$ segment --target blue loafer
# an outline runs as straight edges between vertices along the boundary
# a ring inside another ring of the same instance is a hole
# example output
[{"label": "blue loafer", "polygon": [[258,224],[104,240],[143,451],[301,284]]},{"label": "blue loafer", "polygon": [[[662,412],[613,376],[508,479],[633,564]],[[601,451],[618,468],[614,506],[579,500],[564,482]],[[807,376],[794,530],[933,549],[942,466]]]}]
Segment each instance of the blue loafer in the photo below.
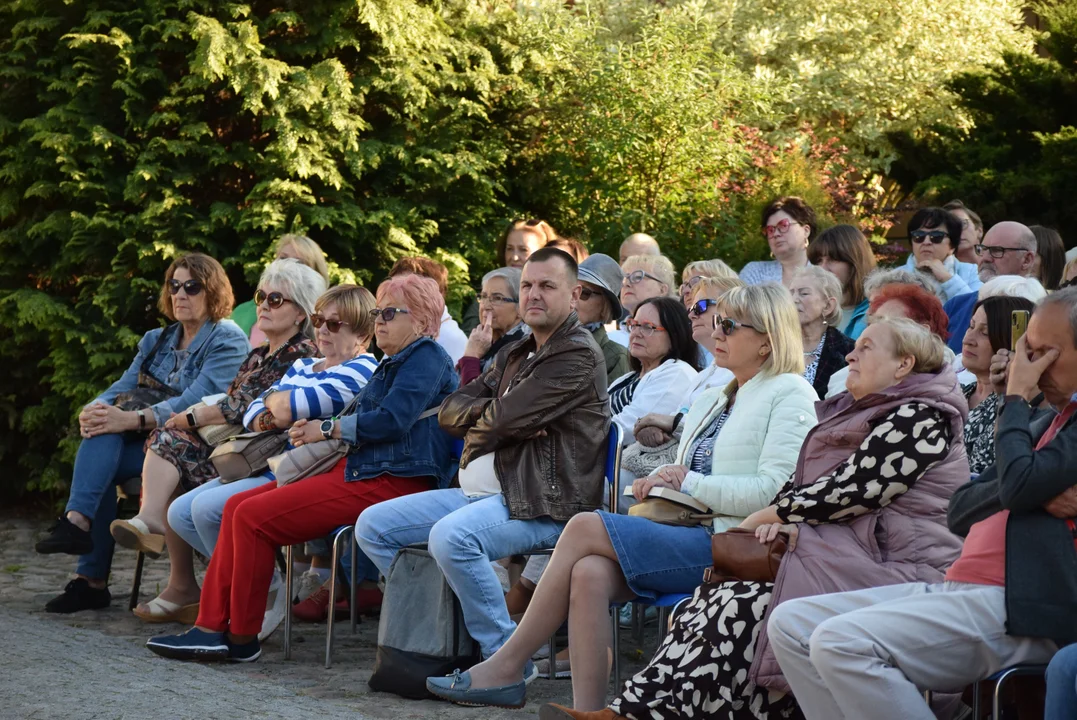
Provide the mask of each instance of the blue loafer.
[{"label": "blue loafer", "polygon": [[427,690],[434,695],[459,705],[476,707],[489,706],[516,709],[524,707],[526,700],[526,685],[523,681],[505,686],[482,689],[471,689],[470,672],[462,672],[458,669],[450,676],[428,678],[426,682]]},{"label": "blue loafer", "polygon": [[227,659],[229,655],[229,647],[226,641],[224,633],[208,632],[193,628],[182,634],[176,635],[166,635],[154,637],[147,641],[146,646],[156,654],[170,659],[209,661]]}]

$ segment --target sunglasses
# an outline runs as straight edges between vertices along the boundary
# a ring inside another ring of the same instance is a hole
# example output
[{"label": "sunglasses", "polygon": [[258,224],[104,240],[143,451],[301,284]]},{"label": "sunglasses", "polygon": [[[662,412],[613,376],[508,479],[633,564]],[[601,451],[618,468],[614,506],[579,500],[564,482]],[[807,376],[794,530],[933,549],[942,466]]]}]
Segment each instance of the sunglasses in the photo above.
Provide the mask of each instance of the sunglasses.
[{"label": "sunglasses", "polygon": [[399,308],[389,307],[387,308],[376,308],[370,312],[375,319],[380,318],[387,323],[392,321],[396,317],[397,313],[410,314],[409,310],[405,308]]},{"label": "sunglasses", "polygon": [[581,290],[580,299],[584,301],[589,301],[592,297],[597,295],[601,295],[601,291],[590,289],[591,288],[582,287]]},{"label": "sunglasses", "polygon": [[716,330],[721,329],[723,335],[728,337],[734,333],[738,328],[742,327],[757,330],[754,326],[741,322],[731,318],[725,318],[720,315],[713,316],[713,328]]},{"label": "sunglasses", "polygon": [[179,280],[172,279],[168,281],[168,288],[171,295],[176,295],[182,288],[188,296],[196,296],[204,289],[201,281],[195,279],[191,279],[181,283]]},{"label": "sunglasses", "polygon": [[792,224],[788,219],[783,219],[772,225],[766,225],[763,231],[765,236],[769,238],[778,235],[783,235],[787,233]]},{"label": "sunglasses", "polygon": [[284,297],[280,292],[274,291],[267,294],[259,288],[254,295],[254,301],[257,307],[266,302],[271,309],[278,309],[286,302],[292,303],[293,301]]},{"label": "sunglasses", "polygon": [[639,322],[633,319],[629,319],[624,324],[629,333],[631,333],[636,330],[639,330],[644,337],[651,337],[657,331],[666,332],[665,328],[644,322]]},{"label": "sunglasses", "polygon": [[1007,251],[1022,252],[1031,252],[1026,248],[1002,247],[987,246],[983,244],[978,244],[973,247],[977,256],[982,255],[986,252],[993,258],[998,259],[1002,258]]},{"label": "sunglasses", "polygon": [[717,306],[717,300],[709,299],[702,299],[692,304],[688,309],[688,313],[697,317],[703,315],[712,307]]},{"label": "sunglasses", "polygon": [[660,283],[663,282],[660,279],[642,270],[636,270],[625,275],[623,283],[630,285],[635,285],[641,282],[646,278],[653,280]]},{"label": "sunglasses", "polygon": [[326,319],[323,315],[316,313],[310,316],[311,322],[315,328],[321,328],[324,324],[331,333],[338,333],[342,326],[349,325],[349,323],[343,321]]},{"label": "sunglasses", "polygon": [[949,237],[947,232],[937,230],[933,231],[915,230],[910,233],[910,238],[913,243],[920,244],[929,240],[934,244],[940,244],[948,240]]}]

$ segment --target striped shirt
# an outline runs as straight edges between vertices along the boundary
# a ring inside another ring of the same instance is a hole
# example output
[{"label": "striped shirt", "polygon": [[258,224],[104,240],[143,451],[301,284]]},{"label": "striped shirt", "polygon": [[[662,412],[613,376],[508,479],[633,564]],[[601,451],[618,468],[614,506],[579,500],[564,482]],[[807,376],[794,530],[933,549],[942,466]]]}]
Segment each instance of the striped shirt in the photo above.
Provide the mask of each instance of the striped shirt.
[{"label": "striped shirt", "polygon": [[619,384],[609,390],[609,399],[612,413],[616,415],[622,412],[631,402],[641,379],[640,374],[637,372],[625,377]]},{"label": "striped shirt", "polygon": [[339,365],[317,372],[313,369],[322,358],[302,358],[296,361],[283,377],[275,383],[257,399],[251,403],[244,417],[244,425],[248,427],[257,416],[265,411],[264,399],[269,393],[285,391],[290,393],[291,412],[293,420],[333,417],[343,411],[345,407],[366,384],[378,366],[377,360],[370,354],[364,354]]}]

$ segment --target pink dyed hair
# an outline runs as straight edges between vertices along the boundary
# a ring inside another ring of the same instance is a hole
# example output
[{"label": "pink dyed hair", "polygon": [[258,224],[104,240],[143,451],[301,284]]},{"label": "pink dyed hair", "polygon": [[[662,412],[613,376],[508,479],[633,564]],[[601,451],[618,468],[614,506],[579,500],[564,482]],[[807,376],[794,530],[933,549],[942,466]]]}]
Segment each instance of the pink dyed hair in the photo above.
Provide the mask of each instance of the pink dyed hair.
[{"label": "pink dyed hair", "polygon": [[396,294],[402,298],[413,319],[419,321],[423,329],[423,334],[436,339],[439,334],[445,303],[436,281],[430,278],[413,274],[391,277],[379,285],[376,295],[378,307],[382,306],[383,299],[390,294]]}]

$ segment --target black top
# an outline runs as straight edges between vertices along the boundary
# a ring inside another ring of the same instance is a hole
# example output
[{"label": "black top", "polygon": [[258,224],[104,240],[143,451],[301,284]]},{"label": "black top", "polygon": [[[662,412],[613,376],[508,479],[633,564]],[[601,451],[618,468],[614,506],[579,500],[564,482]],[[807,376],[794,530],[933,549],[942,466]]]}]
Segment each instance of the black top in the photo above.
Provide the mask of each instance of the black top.
[{"label": "black top", "polygon": [[829,380],[833,374],[847,365],[845,357],[855,347],[855,341],[833,327],[828,327],[825,333],[825,341],[817,365],[813,386],[821,400],[826,397]]}]

